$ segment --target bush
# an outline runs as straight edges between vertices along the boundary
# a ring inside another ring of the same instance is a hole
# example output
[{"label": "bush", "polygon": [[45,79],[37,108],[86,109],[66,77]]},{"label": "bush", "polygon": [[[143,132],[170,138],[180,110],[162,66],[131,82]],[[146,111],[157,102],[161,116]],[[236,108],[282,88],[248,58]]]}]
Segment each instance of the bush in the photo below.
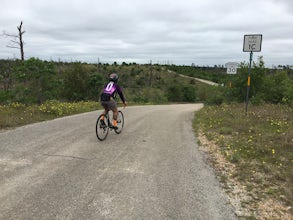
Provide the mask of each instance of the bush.
[{"label": "bush", "polygon": [[183,101],[183,94],[182,87],[178,85],[172,85],[168,87],[167,91],[167,95],[168,101],[174,102],[178,102]]},{"label": "bush", "polygon": [[0,103],[7,104],[5,103],[9,102],[10,98],[10,94],[9,91],[0,91]]},{"label": "bush", "polygon": [[224,101],[224,97],[221,95],[217,95],[213,96],[209,98],[208,97],[207,104],[214,105],[221,105]]},{"label": "bush", "polygon": [[293,96],[293,80],[290,80],[290,79],[287,72],[285,71],[280,71],[275,74],[268,76],[265,81],[265,88],[263,92],[264,100],[268,102],[277,103],[283,103],[292,104]]},{"label": "bush", "polygon": [[183,97],[182,101],[187,102],[195,102],[196,100],[196,90],[194,86],[190,85],[186,86],[185,85],[182,89]]}]

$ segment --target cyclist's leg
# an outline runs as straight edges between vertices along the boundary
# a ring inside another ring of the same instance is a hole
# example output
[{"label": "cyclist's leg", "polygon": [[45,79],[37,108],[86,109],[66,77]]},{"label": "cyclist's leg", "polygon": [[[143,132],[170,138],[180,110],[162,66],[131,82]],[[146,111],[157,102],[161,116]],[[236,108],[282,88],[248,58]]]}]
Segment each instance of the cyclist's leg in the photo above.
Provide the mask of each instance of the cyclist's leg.
[{"label": "cyclist's leg", "polygon": [[117,104],[115,100],[111,100],[109,104],[109,109],[113,111],[113,120],[112,125],[115,127],[117,127],[117,121],[118,111]]},{"label": "cyclist's leg", "polygon": [[117,127],[117,123],[118,111],[117,106],[114,110],[113,108],[113,126]]},{"label": "cyclist's leg", "polygon": [[[103,102],[101,103],[104,108],[103,114],[106,115],[108,114],[109,110],[109,104],[107,102]],[[104,120],[103,116],[101,119]]]},{"label": "cyclist's leg", "polygon": [[103,114],[107,115],[109,111],[108,109],[104,109]]}]

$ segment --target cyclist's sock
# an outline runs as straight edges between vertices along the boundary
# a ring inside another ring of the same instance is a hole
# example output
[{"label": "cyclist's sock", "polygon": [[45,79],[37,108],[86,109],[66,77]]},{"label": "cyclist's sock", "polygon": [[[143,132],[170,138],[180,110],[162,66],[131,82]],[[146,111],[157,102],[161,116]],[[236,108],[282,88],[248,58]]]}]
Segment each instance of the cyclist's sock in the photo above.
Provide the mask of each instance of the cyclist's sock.
[{"label": "cyclist's sock", "polygon": [[114,119],[113,122],[113,126],[117,127],[117,120]]}]

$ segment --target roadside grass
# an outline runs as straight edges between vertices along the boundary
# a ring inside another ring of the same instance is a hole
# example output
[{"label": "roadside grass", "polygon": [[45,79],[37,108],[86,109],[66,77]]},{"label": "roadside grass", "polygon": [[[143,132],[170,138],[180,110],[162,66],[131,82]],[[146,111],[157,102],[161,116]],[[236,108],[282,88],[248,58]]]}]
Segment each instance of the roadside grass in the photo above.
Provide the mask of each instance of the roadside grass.
[{"label": "roadside grass", "polygon": [[[104,109],[99,102],[91,101],[69,102],[62,102],[55,100],[51,100],[39,105],[26,105],[19,103],[13,103],[6,105],[0,105],[0,129],[7,129],[25,125],[38,122],[49,120],[60,117],[87,112]],[[128,106],[137,105],[150,105],[154,103],[134,103],[128,102],[127,104]],[[118,102],[118,107],[122,104]]]},{"label": "roadside grass", "polygon": [[243,104],[225,104],[218,106],[206,106],[195,114],[194,125],[197,132],[201,132],[210,140],[216,143],[218,149],[227,161],[234,165],[236,172],[220,179],[226,181],[232,177],[242,184],[256,198],[251,205],[257,207],[265,200],[273,200],[283,204],[287,211],[292,215],[293,197],[293,108],[289,106],[268,104],[256,106],[249,106],[249,110],[246,115]]},{"label": "roadside grass", "polygon": [[71,103],[60,102],[55,100],[51,100],[46,102],[41,105],[37,105],[27,106],[23,104],[17,103],[12,103],[8,105],[0,105],[0,129],[12,128],[32,123],[48,120],[69,115],[75,114],[97,110],[102,108],[98,102],[86,101]]}]

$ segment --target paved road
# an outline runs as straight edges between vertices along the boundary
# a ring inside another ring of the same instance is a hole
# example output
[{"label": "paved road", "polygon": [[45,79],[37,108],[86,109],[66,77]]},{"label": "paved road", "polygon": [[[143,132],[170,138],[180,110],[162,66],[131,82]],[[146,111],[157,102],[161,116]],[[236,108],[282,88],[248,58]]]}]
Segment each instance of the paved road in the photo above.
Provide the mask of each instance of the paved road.
[{"label": "paved road", "polygon": [[220,84],[210,81],[198,78],[185,75],[181,74],[178,74],[179,76],[191,79],[193,79],[200,82],[210,85],[217,86],[221,85]]},{"label": "paved road", "polygon": [[77,219],[75,220],[124,219],[138,220],[143,219],[201,219],[205,220],[224,219],[235,219],[232,209],[227,203],[227,199],[220,188],[212,170],[205,162],[205,156],[199,152],[196,139],[192,130],[191,123],[195,111],[202,106],[197,103],[184,105],[129,107],[124,110],[126,121],[125,127],[122,133],[118,135],[111,132],[106,140],[102,142],[98,141],[95,135],[95,122],[98,111],[58,119],[26,126],[0,133],[0,220],[8,220]]}]

